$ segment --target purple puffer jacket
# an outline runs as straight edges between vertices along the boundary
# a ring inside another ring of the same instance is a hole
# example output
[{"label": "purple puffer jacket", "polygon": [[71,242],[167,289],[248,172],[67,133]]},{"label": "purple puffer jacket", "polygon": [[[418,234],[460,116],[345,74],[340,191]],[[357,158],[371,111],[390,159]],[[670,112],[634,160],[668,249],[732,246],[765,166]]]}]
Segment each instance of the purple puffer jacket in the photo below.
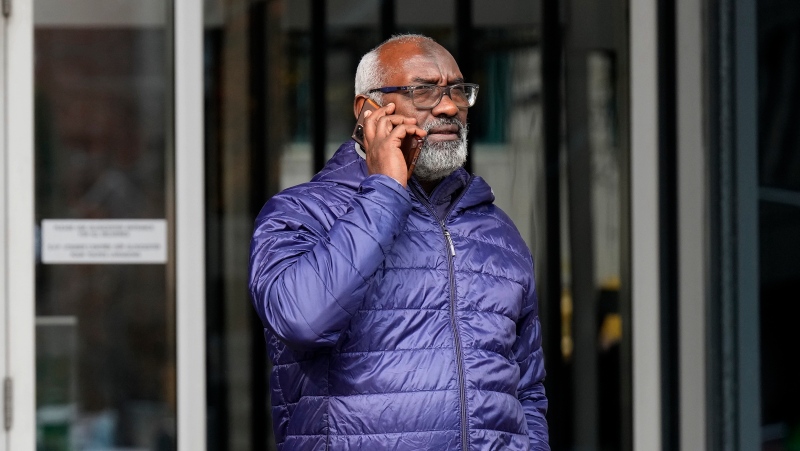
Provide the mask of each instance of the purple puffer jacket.
[{"label": "purple puffer jacket", "polygon": [[484,180],[459,170],[441,183],[428,198],[414,179],[407,190],[386,175],[367,176],[365,161],[355,152],[353,140],[346,142],[312,181],[286,190],[270,199],[258,216],[251,245],[250,286],[253,303],[263,323],[272,366],[271,383],[275,440],[281,450],[548,450],[547,403],[542,382],[545,374],[532,261],[529,251],[510,219],[493,204],[494,195]]}]

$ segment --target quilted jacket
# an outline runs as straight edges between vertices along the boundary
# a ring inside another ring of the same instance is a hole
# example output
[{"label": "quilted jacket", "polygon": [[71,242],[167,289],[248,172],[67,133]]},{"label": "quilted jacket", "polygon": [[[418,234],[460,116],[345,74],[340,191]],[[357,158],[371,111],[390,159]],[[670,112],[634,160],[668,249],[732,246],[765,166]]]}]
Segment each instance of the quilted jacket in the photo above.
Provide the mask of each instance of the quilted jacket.
[{"label": "quilted jacket", "polygon": [[310,182],[283,191],[268,201],[258,216],[251,244],[250,287],[253,304],[263,322],[268,351],[273,367],[270,380],[274,431],[279,450],[548,450],[541,333],[530,252],[508,216],[493,204],[494,195],[485,181],[460,169],[446,179],[428,197],[413,178],[407,190],[386,175],[367,175],[366,164],[348,140]]}]

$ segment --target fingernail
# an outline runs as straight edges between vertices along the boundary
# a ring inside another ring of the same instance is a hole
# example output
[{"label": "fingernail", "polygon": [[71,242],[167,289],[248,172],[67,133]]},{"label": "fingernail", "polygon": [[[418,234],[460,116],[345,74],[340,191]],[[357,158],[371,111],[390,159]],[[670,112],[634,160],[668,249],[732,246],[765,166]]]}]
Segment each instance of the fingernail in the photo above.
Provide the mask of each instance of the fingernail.
[{"label": "fingernail", "polygon": [[364,116],[365,118],[370,116],[372,113],[372,111],[366,111],[364,114]]}]

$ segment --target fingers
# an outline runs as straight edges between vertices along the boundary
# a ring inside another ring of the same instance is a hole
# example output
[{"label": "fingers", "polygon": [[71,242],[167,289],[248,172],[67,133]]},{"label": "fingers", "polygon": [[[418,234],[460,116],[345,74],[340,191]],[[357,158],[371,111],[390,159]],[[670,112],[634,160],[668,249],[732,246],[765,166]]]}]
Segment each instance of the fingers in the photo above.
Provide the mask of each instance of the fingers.
[{"label": "fingers", "polygon": [[[399,125],[416,125],[416,119],[392,113],[395,111],[395,104],[391,103],[374,111],[369,111],[365,113],[364,129],[366,136],[375,137],[382,137],[389,136]],[[412,129],[408,129],[408,133],[415,133]],[[414,127],[413,130],[422,131],[421,129]]]},{"label": "fingers", "polygon": [[408,177],[408,169],[401,146],[411,136],[425,137],[428,133],[418,126],[416,119],[398,114],[394,114],[395,105],[391,103],[379,109],[365,113],[364,128],[364,141],[368,174],[384,174],[398,181],[401,185],[406,186]]}]

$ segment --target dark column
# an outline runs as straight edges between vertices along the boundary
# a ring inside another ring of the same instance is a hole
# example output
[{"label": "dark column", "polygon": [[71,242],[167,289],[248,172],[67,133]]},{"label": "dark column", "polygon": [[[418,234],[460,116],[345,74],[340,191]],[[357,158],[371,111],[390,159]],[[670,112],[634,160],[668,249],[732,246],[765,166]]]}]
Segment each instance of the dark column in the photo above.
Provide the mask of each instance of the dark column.
[{"label": "dark column", "polygon": [[659,176],[659,215],[660,283],[661,401],[662,411],[662,450],[680,449],[679,386],[678,298],[677,211],[677,131],[675,21],[675,0],[658,0],[658,52]]},{"label": "dark column", "polygon": [[[249,37],[248,42],[249,62],[250,138],[250,186],[252,191],[250,198],[250,213],[253,220],[271,194],[267,181],[274,178],[270,177],[269,164],[268,125],[267,78],[268,63],[266,47],[267,43],[267,0],[252,1],[249,10]],[[268,396],[267,359],[262,326],[258,317],[251,308],[249,319],[251,342],[251,365],[250,378],[251,392],[250,445],[252,450],[266,450],[268,438]]]},{"label": "dark column", "polygon": [[540,310],[546,314],[543,318],[544,342],[548,376],[545,383],[548,397],[551,401],[548,413],[551,448],[556,449],[565,449],[570,445],[572,408],[567,365],[561,354],[561,295],[562,285],[561,264],[560,179],[561,116],[562,33],[559,0],[541,1],[541,38],[542,102],[545,178],[545,204],[546,226],[545,279],[541,285],[544,289],[540,298]]},{"label": "dark column", "polygon": [[326,131],[326,117],[327,113],[326,102],[326,86],[327,80],[326,59],[327,55],[326,48],[326,0],[313,0],[311,7],[311,69],[310,90],[313,107],[311,109],[311,126],[313,157],[313,172],[315,173],[323,168],[325,161]]},{"label": "dark column", "polygon": [[382,41],[390,38],[394,34],[396,33],[396,16],[395,12],[396,4],[395,0],[381,0],[380,20],[381,34]]},{"label": "dark column", "polygon": [[[472,10],[472,0],[455,2],[455,18],[456,22],[455,27],[457,44],[456,59],[463,75],[465,80],[469,82],[473,80],[475,74],[473,64],[475,49],[473,37],[474,33],[473,27]],[[468,140],[468,153],[465,168],[468,172],[472,172],[473,151],[472,140]]]}]

